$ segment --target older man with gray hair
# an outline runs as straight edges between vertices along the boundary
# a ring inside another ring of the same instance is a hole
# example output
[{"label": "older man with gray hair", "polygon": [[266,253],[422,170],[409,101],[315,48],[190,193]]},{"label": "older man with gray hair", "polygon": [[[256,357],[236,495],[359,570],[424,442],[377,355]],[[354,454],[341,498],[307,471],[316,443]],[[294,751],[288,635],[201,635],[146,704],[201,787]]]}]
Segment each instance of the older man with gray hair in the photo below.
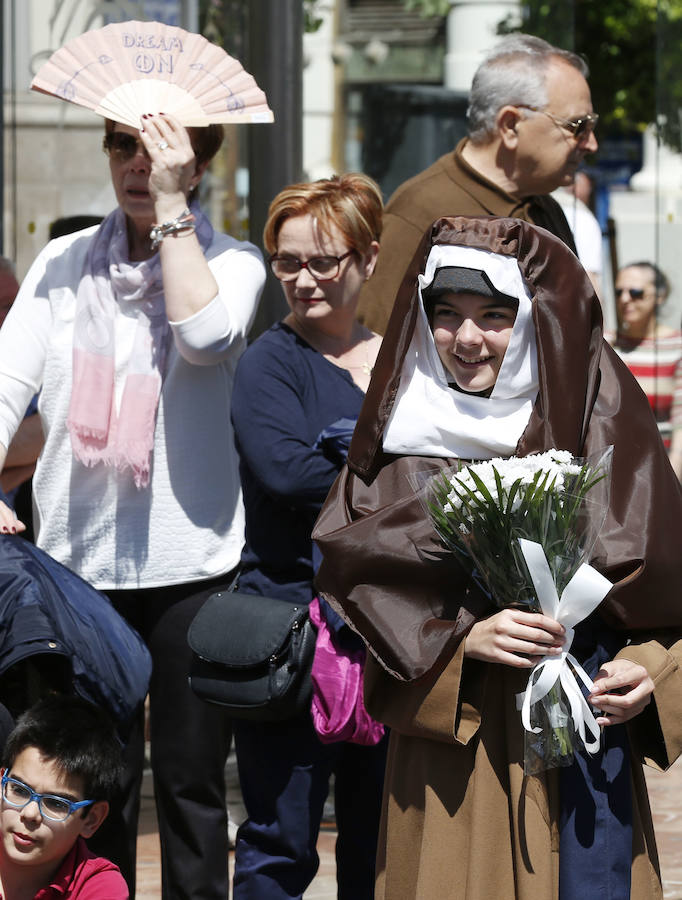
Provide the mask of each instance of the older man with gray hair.
[{"label": "older man with gray hair", "polygon": [[519,218],[546,228],[575,250],[572,234],[559,204],[548,194],[559,186],[570,184],[585,155],[598,150],[594,130],[598,117],[593,112],[585,62],[575,54],[553,46],[538,37],[520,34],[507,37],[487,54],[473,78],[467,115],[469,136],[425,170],[399,187],[386,207],[379,257],[375,271],[360,297],[359,319],[371,329],[383,333],[401,281],[425,230],[440,216],[487,215]]}]

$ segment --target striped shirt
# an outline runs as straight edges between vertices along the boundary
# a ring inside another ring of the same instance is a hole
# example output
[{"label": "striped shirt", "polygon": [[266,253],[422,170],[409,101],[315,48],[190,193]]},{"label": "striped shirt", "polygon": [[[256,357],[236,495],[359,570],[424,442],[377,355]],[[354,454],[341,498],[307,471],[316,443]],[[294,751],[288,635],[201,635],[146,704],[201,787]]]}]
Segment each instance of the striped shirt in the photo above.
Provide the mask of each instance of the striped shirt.
[{"label": "striped shirt", "polygon": [[676,331],[665,337],[636,339],[630,338],[610,332],[605,333],[605,337],[630,370],[646,394],[654,414],[666,448],[670,448],[672,428],[682,427],[682,332]]}]

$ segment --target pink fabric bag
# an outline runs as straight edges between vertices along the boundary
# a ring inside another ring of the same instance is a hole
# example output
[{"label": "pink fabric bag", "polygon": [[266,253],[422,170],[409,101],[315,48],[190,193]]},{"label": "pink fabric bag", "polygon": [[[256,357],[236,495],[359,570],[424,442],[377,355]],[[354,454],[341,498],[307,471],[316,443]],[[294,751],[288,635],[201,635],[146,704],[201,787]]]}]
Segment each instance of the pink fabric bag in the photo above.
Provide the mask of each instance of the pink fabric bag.
[{"label": "pink fabric bag", "polygon": [[311,709],[314,727],[321,741],[327,743],[345,741],[368,746],[376,745],[384,735],[384,726],[373,719],[366,710],[363,698],[363,675],[365,656],[364,649],[348,651],[338,646],[330,629],[321,614],[318,599],[314,598],[309,607],[309,617],[317,628],[316,648],[312,668],[312,681],[313,691]]}]

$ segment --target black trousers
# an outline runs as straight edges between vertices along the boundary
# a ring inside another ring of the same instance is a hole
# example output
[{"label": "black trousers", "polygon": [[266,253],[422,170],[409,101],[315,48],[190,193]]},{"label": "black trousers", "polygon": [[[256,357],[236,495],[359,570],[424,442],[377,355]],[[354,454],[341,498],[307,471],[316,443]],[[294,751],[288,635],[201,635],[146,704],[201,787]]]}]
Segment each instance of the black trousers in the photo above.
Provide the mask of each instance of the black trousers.
[{"label": "black trousers", "polygon": [[[149,589],[107,592],[115,607],[144,638],[152,656],[153,670],[150,688],[150,725],[151,757],[161,848],[162,900],[226,900],[229,890],[227,821],[224,770],[231,743],[231,722],[221,710],[198,699],[187,684],[191,655],[186,638],[187,630],[196,612],[210,593],[231,581],[230,573],[212,581]],[[88,845],[119,865],[129,885],[131,900],[135,895],[135,871],[137,828],[144,750],[144,715],[141,709],[124,751],[126,767],[120,802]]]}]

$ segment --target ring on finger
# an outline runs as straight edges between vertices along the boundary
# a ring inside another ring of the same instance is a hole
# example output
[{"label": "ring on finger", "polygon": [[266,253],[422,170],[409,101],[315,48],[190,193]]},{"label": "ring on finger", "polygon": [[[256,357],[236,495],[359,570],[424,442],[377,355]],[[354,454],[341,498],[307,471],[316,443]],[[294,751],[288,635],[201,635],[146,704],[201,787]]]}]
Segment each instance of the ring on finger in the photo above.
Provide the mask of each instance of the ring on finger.
[{"label": "ring on finger", "polygon": [[169,147],[169,143],[165,140],[162,140],[158,142],[157,147],[158,145],[159,150],[163,151]]}]

